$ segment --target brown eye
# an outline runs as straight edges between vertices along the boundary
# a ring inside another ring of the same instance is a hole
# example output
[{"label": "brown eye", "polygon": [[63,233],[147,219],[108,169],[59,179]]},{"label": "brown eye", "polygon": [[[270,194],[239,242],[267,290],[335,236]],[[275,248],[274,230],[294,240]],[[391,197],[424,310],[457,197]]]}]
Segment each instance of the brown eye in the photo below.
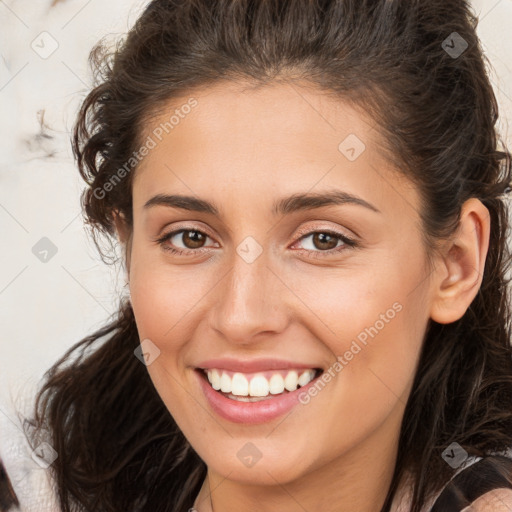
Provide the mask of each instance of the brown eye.
[{"label": "brown eye", "polygon": [[201,231],[196,229],[180,229],[169,233],[156,240],[161,245],[164,250],[177,254],[196,254],[204,249],[207,250],[206,241],[210,237]]},{"label": "brown eye", "polygon": [[340,253],[349,249],[358,247],[357,241],[337,232],[327,230],[325,231],[306,231],[305,235],[303,230],[300,234],[303,235],[295,245],[310,258],[320,258],[332,256]]},{"label": "brown eye", "polygon": [[[198,231],[192,230],[182,231],[182,241],[186,248],[191,249],[196,249],[202,247],[207,237],[202,233]],[[194,234],[191,237],[190,234]]]},{"label": "brown eye", "polygon": [[336,247],[338,243],[339,238],[338,238],[327,233],[319,232],[314,234],[312,238],[313,244],[317,249],[326,250],[332,249]]},{"label": "brown eye", "polygon": [[328,251],[336,248],[339,242],[347,242],[346,238],[345,238],[338,234],[327,232],[319,231],[315,231],[317,232],[312,232],[304,236],[300,239],[302,247],[309,250],[316,251]]}]

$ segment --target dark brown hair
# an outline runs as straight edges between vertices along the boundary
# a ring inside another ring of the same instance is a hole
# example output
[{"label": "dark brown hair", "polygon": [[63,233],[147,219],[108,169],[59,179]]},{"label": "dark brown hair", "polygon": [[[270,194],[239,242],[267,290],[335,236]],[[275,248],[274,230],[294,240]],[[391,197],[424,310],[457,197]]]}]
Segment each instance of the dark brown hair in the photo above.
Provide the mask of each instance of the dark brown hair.
[{"label": "dark brown hair", "polygon": [[[81,175],[88,185],[82,197],[85,219],[106,262],[99,237],[115,243],[114,212],[122,212],[130,227],[133,220],[131,186],[136,166],[107,193],[100,193],[140,146],[144,124],[172,99],[220,80],[243,80],[256,86],[277,80],[300,80],[362,108],[372,116],[386,141],[385,154],[418,188],[421,198],[421,217],[428,254],[435,250],[436,242],[453,234],[459,223],[461,207],[468,198],[477,197],[489,210],[491,223],[490,242],[481,288],[461,320],[443,325],[430,320],[421,351],[419,365],[403,419],[395,470],[383,512],[387,511],[406,469],[414,476],[412,512],[418,512],[429,496],[439,491],[455,472],[440,455],[454,441],[472,455],[483,456],[512,447],[512,353],[510,343],[510,296],[506,274],[509,264],[507,204],[503,195],[511,179],[511,157],[496,135],[497,103],[487,73],[487,63],[475,31],[477,21],[466,0],[154,0],[119,45],[110,51],[100,44],[90,55],[99,82],[83,103],[74,132],[73,146]],[[36,402],[35,425],[48,429],[50,441],[59,455],[52,467],[63,512],[85,509],[89,511],[184,511],[190,508],[206,474],[205,464],[192,449],[157,394],[145,368],[133,354],[140,342],[130,301],[122,299],[117,314],[103,328],[76,344],[49,370]],[[448,51],[456,42],[464,50],[459,56]]]}]

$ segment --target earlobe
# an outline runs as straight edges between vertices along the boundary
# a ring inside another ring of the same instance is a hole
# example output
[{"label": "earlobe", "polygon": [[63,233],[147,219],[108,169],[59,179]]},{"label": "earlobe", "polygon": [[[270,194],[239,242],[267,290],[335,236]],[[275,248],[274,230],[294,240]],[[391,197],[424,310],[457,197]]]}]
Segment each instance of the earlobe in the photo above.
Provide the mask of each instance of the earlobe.
[{"label": "earlobe", "polygon": [[435,286],[431,311],[431,318],[438,323],[446,324],[454,322],[463,316],[477,294],[482,282],[490,235],[490,217],[488,209],[476,198],[470,198],[463,204],[459,227],[453,238],[448,241],[442,254],[436,264],[436,278],[433,282]]}]

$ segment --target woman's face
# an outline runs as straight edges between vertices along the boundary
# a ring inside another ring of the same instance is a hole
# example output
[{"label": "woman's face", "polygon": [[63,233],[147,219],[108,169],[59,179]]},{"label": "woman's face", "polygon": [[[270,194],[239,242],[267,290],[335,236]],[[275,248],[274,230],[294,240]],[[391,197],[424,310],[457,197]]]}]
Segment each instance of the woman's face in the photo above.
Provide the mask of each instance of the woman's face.
[{"label": "woman's face", "polygon": [[[144,156],[133,180],[133,229],[129,262],[130,294],[139,333],[147,354],[148,372],[165,405],[209,469],[232,480],[265,484],[286,483],[322,467],[349,465],[391,458],[397,447],[399,429],[429,317],[430,277],[421,234],[418,193],[409,181],[398,176],[378,151],[379,134],[371,119],[342,101],[328,98],[315,89],[276,83],[252,91],[231,83],[221,83],[174,101],[146,126]],[[210,369],[211,385],[202,369]]]}]

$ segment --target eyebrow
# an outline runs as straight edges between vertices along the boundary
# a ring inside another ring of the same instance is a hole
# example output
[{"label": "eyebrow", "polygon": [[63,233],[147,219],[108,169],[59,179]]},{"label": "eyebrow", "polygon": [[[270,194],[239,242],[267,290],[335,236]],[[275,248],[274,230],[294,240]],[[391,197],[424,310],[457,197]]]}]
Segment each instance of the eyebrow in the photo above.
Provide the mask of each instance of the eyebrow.
[{"label": "eyebrow", "polygon": [[[275,215],[281,214],[282,215],[290,214],[298,211],[309,210],[320,208],[325,206],[350,204],[362,206],[377,213],[382,213],[375,206],[361,198],[340,190],[333,190],[321,193],[300,193],[277,200],[273,205],[272,212]],[[181,195],[176,195],[158,194],[147,201],[144,205],[145,209],[157,206],[165,206],[183,209],[191,211],[208,213],[219,217],[219,208],[209,201],[191,196]]]}]

